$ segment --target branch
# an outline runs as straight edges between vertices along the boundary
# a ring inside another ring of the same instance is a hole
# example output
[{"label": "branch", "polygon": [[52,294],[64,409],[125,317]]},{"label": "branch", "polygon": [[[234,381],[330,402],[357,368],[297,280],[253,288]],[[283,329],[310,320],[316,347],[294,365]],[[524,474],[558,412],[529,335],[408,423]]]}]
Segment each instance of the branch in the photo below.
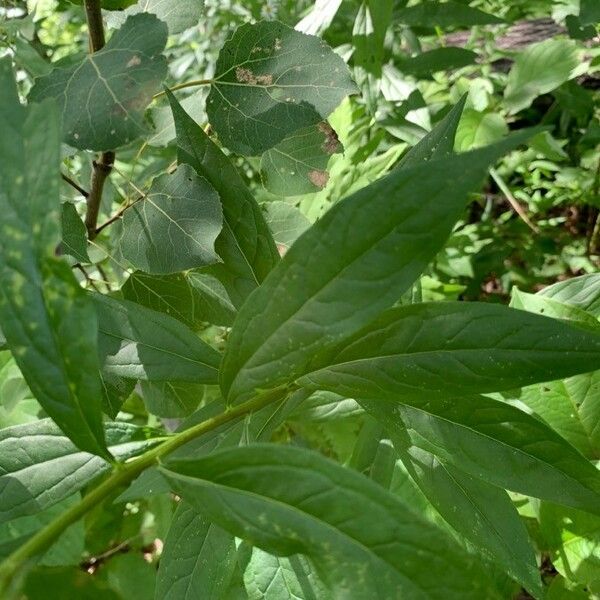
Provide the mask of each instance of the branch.
[{"label": "branch", "polygon": [[489,170],[491,176],[507,199],[512,208],[523,221],[533,232],[538,233],[540,232],[539,228],[530,220],[525,209],[521,206],[497,171],[493,168]]},{"label": "branch", "polygon": [[89,193],[70,177],[61,172],[61,177],[64,181],[70,185],[76,190],[84,197],[87,199],[89,197]]},{"label": "branch", "polygon": [[38,556],[45,552],[68,527],[76,522],[105,499],[121,488],[126,486],[148,468],[157,464],[160,459],[194,439],[225,424],[287,397],[289,390],[280,388],[265,393],[202,422],[172,437],[130,462],[123,465],[117,465],[110,476],[87,494],[77,503],[64,512],[34,535],[0,564],[0,598],[10,597],[9,592],[14,592],[22,569],[28,565]]},{"label": "branch", "polygon": [[[89,239],[93,239],[96,235],[96,228],[104,184],[112,169],[115,158],[114,152],[108,151],[101,154],[99,160],[94,160],[89,194],[87,198],[87,209],[85,222]],[[98,52],[105,44],[105,39],[100,0],[85,0],[85,10],[89,33],[89,45],[91,53]]]}]

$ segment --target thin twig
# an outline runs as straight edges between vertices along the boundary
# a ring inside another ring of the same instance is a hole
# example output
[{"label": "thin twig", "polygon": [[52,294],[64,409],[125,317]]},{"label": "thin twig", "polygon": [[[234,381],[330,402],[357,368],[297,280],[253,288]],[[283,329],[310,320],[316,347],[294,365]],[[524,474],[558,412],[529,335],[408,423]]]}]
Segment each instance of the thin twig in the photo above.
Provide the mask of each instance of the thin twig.
[{"label": "thin twig", "polygon": [[70,185],[76,190],[84,197],[87,199],[89,196],[89,192],[88,192],[70,177],[67,175],[61,172],[61,177],[64,181]]},{"label": "thin twig", "polygon": [[[93,239],[96,234],[97,223],[102,197],[105,182],[111,172],[115,159],[114,151],[106,151],[101,154],[98,160],[94,160],[89,194],[87,198],[87,209],[85,221],[89,239]],[[105,44],[105,39],[100,0],[85,0],[85,8],[89,34],[90,53],[98,52]]]},{"label": "thin twig", "polygon": [[96,292],[100,292],[100,290],[97,286],[95,282],[89,275],[85,269],[80,263],[76,263],[73,267],[79,270],[83,275],[86,281]]},{"label": "thin twig", "polygon": [[536,233],[540,232],[539,228],[530,220],[525,210],[516,199],[504,181],[495,169],[491,168],[490,171],[491,176],[502,192],[513,209],[529,228]]}]

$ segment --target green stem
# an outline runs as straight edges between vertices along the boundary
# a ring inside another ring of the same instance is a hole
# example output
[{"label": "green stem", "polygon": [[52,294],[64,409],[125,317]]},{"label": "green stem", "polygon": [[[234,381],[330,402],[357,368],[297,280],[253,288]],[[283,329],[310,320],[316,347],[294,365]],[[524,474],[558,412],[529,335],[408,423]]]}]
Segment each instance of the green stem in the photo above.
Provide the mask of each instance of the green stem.
[{"label": "green stem", "polygon": [[229,409],[186,430],[171,437],[161,444],[149,450],[133,461],[117,467],[109,477],[87,494],[83,498],[34,535],[0,564],[0,598],[6,598],[16,591],[19,584],[16,580],[23,569],[38,556],[47,550],[66,529],[81,518],[88,512],[120,488],[128,484],[145,470],[156,464],[160,458],[165,456],[197,437],[233,420],[262,408],[283,398],[288,390],[279,388],[259,395],[244,403]]},{"label": "green stem", "polygon": [[[212,79],[204,79],[200,80],[193,80],[179,84],[169,88],[170,91],[175,91],[186,88],[190,87],[194,87],[213,84],[214,80]],[[161,91],[153,96],[153,100],[161,97],[167,93],[165,91]]]}]

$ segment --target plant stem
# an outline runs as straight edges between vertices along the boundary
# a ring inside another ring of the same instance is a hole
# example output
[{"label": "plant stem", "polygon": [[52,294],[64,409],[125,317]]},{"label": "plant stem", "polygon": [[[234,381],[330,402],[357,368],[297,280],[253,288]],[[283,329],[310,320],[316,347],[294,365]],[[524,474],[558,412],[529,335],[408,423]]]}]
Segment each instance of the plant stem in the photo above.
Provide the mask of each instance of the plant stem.
[{"label": "plant stem", "polygon": [[[179,84],[169,88],[170,91],[175,91],[186,88],[190,87],[194,87],[213,84],[214,80],[212,79],[205,79],[201,80],[193,80]],[[158,93],[153,96],[153,100],[161,97],[167,93],[163,91]]]},{"label": "plant stem", "polygon": [[539,229],[529,218],[525,209],[521,206],[497,171],[492,167],[489,172],[491,176],[505,196],[511,206],[517,214],[525,223],[530,229],[536,233],[539,233]]},{"label": "plant stem", "polygon": [[156,464],[160,458],[167,455],[192,440],[224,424],[255,411],[284,398],[288,390],[279,388],[262,394],[246,402],[227,410],[219,415],[206,420],[168,439],[130,462],[117,466],[111,475],[74,505],[34,535],[0,564],[0,598],[10,597],[9,592],[15,590],[15,580],[23,567],[31,563],[35,557],[45,552],[68,527],[76,522],[92,509],[120,488],[127,485],[146,469]]},{"label": "plant stem", "polygon": [[[89,194],[87,198],[87,209],[85,222],[89,239],[93,239],[96,235],[96,229],[104,185],[114,163],[115,155],[111,150],[101,153],[99,160],[94,160]],[[89,46],[91,54],[98,51],[105,45],[105,39],[100,0],[85,0],[85,10],[89,33]]]}]

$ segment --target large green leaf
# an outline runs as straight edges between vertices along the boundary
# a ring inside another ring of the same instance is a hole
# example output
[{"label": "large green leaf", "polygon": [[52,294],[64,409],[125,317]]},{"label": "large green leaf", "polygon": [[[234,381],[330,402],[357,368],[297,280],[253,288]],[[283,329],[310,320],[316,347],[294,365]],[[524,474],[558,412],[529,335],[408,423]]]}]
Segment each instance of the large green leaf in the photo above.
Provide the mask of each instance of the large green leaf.
[{"label": "large green leaf", "polygon": [[248,155],[257,155],[271,148],[297,130],[321,122],[338,106],[344,97],[356,91],[346,64],[327,44],[318,37],[305,35],[275,20],[242,25],[225,44],[220,52],[211,91],[207,100],[207,112],[210,122],[224,145],[237,153]]},{"label": "large green leaf", "polygon": [[103,362],[103,370],[107,373],[121,377],[151,381],[184,381],[209,384],[216,382],[220,360],[219,353],[203,341],[182,323],[167,315],[153,311],[135,303],[97,294],[92,294],[98,314],[100,352]]},{"label": "large green leaf", "polygon": [[93,307],[80,287],[67,264],[54,258],[55,250],[61,240],[59,189],[60,144],[59,121],[55,104],[51,100],[24,109],[20,104],[9,58],[0,61],[0,128],[3,133],[0,137],[0,210],[2,217],[0,224],[0,326],[18,365],[34,395],[46,411],[80,448],[106,456],[101,417],[101,385],[96,347],[97,339],[96,319]]},{"label": "large green leaf", "polygon": [[455,399],[425,398],[409,401],[399,396],[396,401],[382,400],[360,400],[361,404],[388,429],[401,436],[409,434],[411,443],[433,454],[445,462],[477,478],[500,487],[594,513],[600,514],[600,472],[577,451],[543,422],[511,405],[482,396],[464,396]]},{"label": "large green leaf", "polygon": [[468,193],[478,187],[491,163],[524,138],[518,136],[472,154],[450,156],[428,164],[395,170],[389,175],[334,206],[327,214],[300,237],[263,284],[240,310],[231,332],[222,368],[222,389],[231,402],[249,396],[255,388],[274,387],[306,372],[310,363],[317,364],[322,354],[374,318],[378,313],[398,300],[442,247],[453,226],[464,210]]},{"label": "large green leaf", "polygon": [[29,100],[35,102],[48,97],[57,98],[63,118],[63,140],[78,149],[109,150],[132,141],[147,130],[143,117],[145,109],[160,86],[167,73],[166,60],[161,55],[167,40],[167,26],[155,16],[150,14],[140,14],[128,18],[122,28],[115,32],[103,49],[88,55],[78,64],[56,69],[46,76],[38,78],[29,95]]},{"label": "large green leaf", "polygon": [[224,598],[235,564],[236,547],[234,536],[209,521],[190,504],[184,501],[176,509],[166,540],[159,566],[155,596],[155,600],[196,600],[200,598]]},{"label": "large green leaf", "polygon": [[178,162],[191,165],[198,175],[207,179],[217,191],[221,200],[223,212],[223,229],[216,242],[216,250],[224,264],[214,266],[207,271],[218,278],[224,286],[234,305],[239,308],[250,292],[258,286],[278,261],[279,256],[271,235],[258,205],[239,174],[230,161],[195,122],[185,112],[171,93],[167,92],[174,118],[177,136],[177,148]]},{"label": "large green leaf", "polygon": [[264,186],[272,193],[282,196],[294,196],[312,193],[319,191],[325,187],[329,180],[328,163],[331,155],[343,151],[336,133],[326,121],[321,123],[296,131],[263,155],[261,161],[261,175]]},{"label": "large green leaf", "polygon": [[138,271],[132,273],[121,289],[125,299],[130,300],[156,311],[166,313],[178,319],[193,329],[197,329],[201,324],[207,322],[218,325],[231,325],[235,315],[235,310],[225,290],[220,282],[212,276],[204,273],[191,271],[164,276],[153,276]]},{"label": "large green leaf", "polygon": [[455,397],[461,394],[494,392],[519,387],[541,381],[548,381],[594,370],[600,366],[600,335],[556,320],[499,305],[480,303],[445,302],[400,306],[387,311],[340,347],[331,352],[330,365],[300,378],[300,383],[315,389],[326,389],[348,397],[401,399],[431,397]]},{"label": "large green leaf", "polygon": [[[496,598],[479,566],[439,529],[424,521],[383,488],[357,473],[342,467],[315,453],[298,448],[259,444],[239,449],[225,450],[200,459],[168,463],[162,471],[171,483],[175,491],[211,520],[233,534],[275,555],[286,556],[305,554],[311,559],[318,573],[335,592],[335,597],[351,597],[356,600],[379,598],[434,599]],[[443,575],[443,586],[431,574]]]},{"label": "large green leaf", "polygon": [[220,260],[214,249],[214,243],[222,228],[223,216],[218,194],[206,179],[199,177],[189,165],[181,165],[174,174],[165,174],[155,179],[147,194],[124,212],[123,219],[123,232],[118,244],[122,254],[135,268],[151,274],[169,274],[216,263]]},{"label": "large green leaf", "polygon": [[[30,515],[53,505],[76,492],[101,473],[110,471],[111,465],[100,457],[78,450],[50,419],[43,419],[33,423],[0,429],[0,523],[24,515]],[[154,443],[145,429],[127,423],[109,422],[106,426],[106,438],[110,450],[115,457],[124,460],[142,452]]]},{"label": "large green leaf", "polygon": [[[435,455],[404,441],[396,431],[391,436],[406,468],[423,493],[444,519],[462,536],[476,547],[489,561],[499,565],[537,597],[541,595],[541,583],[534,550],[528,536],[526,528],[510,498],[505,491],[439,460]],[[386,408],[372,401],[368,405],[370,413],[382,421],[387,420]]]},{"label": "large green leaf", "polygon": [[558,87],[576,74],[576,69],[580,64],[580,54],[576,43],[571,40],[561,39],[549,39],[529,46],[517,56],[509,74],[504,93],[504,101],[510,113],[514,114],[529,106],[537,96],[550,92]]},{"label": "large green leaf", "polygon": [[127,7],[124,11],[114,12],[109,14],[107,19],[111,26],[119,26],[125,21],[128,16],[144,12],[151,13],[167,24],[170,35],[179,33],[195,25],[199,22],[204,6],[204,0],[139,0],[136,4],[135,1],[127,0]]},{"label": "large green leaf", "polygon": [[442,2],[434,1],[432,2],[423,2],[413,6],[396,11],[395,19],[404,24],[414,26],[429,27],[436,26],[440,27],[459,26],[469,27],[477,25],[481,25],[502,23],[503,20],[493,15],[468,6],[459,2],[453,1]]}]

